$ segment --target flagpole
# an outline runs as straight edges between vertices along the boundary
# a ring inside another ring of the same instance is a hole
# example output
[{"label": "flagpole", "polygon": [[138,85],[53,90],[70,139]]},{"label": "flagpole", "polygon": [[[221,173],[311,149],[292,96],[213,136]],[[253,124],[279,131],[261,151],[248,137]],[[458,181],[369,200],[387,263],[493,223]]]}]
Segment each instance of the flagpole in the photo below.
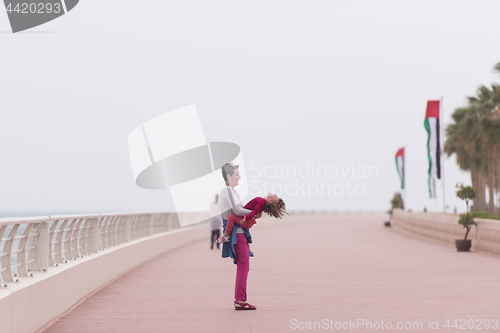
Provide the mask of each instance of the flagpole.
[{"label": "flagpole", "polygon": [[[442,145],[444,148],[444,135],[441,135],[441,143],[439,149],[441,149],[442,165],[441,169],[442,173],[442,177],[443,195],[443,213],[446,213],[445,196],[445,169],[444,165],[445,161],[443,148],[442,150],[441,147]],[[441,96],[440,107],[440,117],[441,127],[440,125],[441,130],[441,134],[445,133],[444,132],[444,121],[443,116],[444,118],[443,101],[443,96]]]}]

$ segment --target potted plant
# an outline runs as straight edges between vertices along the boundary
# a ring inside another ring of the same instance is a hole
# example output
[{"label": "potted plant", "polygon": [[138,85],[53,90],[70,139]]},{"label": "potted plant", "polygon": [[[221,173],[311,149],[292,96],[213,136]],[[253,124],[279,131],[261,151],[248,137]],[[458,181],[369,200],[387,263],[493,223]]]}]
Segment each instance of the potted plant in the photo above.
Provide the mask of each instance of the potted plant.
[{"label": "potted plant", "polygon": [[457,189],[456,194],[460,199],[465,200],[467,209],[467,213],[465,217],[461,216],[458,223],[463,225],[466,230],[464,239],[456,239],[455,243],[456,245],[457,251],[469,251],[471,246],[471,240],[468,240],[467,237],[472,225],[476,224],[473,219],[469,219],[469,205],[468,207],[469,200],[475,199],[477,192],[473,188],[469,186],[465,187],[461,184],[456,184]]}]

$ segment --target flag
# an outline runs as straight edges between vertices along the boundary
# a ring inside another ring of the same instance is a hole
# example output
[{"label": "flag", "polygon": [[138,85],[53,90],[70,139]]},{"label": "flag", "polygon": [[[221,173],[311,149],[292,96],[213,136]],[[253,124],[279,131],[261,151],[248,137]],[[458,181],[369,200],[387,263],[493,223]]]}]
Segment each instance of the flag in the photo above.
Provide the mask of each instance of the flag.
[{"label": "flag", "polygon": [[401,189],[404,189],[405,187],[405,178],[404,159],[404,148],[402,148],[398,150],[396,154],[396,165],[398,173],[401,183]]},{"label": "flag", "polygon": [[428,173],[428,178],[429,194],[431,198],[436,198],[435,185],[435,180],[436,178],[440,179],[440,153],[441,155],[440,146],[440,134],[439,121],[440,101],[428,101],[427,106],[426,115],[424,123],[425,128],[428,134],[427,148],[429,164]]}]

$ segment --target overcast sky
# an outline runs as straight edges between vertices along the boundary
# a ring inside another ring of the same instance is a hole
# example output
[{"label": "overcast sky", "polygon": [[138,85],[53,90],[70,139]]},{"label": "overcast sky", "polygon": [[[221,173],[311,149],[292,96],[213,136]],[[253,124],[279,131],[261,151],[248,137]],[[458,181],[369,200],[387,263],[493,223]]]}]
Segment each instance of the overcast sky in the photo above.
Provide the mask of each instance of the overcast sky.
[{"label": "overcast sky", "polygon": [[[2,158],[0,180],[0,210],[95,212],[152,210],[170,211],[174,209],[169,191],[140,189],[134,183],[126,140],[133,129],[153,117],[187,105],[196,104],[207,141],[227,141],[237,143],[242,149],[250,191],[245,201],[264,193],[265,180],[283,197],[289,209],[346,210],[387,210],[392,196],[400,187],[395,165],[395,152],[405,144],[407,151],[407,205],[414,210],[442,210],[442,187],[438,183],[438,200],[428,200],[426,147],[427,135],[423,125],[427,100],[444,98],[445,125],[455,108],[465,104],[467,96],[474,94],[479,85],[500,81],[491,69],[500,59],[498,24],[500,1],[178,1],[81,0],[77,7],[62,17],[23,33],[11,34],[6,11],[0,11],[1,74],[0,79],[0,153]],[[459,171],[453,156],[445,161],[446,199],[451,208],[465,209],[465,205],[455,199],[454,184],[458,182],[470,183],[469,173]],[[312,177],[313,167],[337,168],[339,176]],[[281,169],[305,169],[311,173],[302,179],[277,173]],[[335,186],[336,193],[314,193],[322,184],[324,191]]]}]

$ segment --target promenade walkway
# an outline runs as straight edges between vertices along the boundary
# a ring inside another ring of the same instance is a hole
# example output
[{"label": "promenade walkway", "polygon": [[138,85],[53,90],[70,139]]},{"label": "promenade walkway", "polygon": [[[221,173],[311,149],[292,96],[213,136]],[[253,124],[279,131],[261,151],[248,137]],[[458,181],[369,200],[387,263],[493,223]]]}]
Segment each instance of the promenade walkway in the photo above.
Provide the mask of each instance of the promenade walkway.
[{"label": "promenade walkway", "polygon": [[[235,266],[230,259],[221,259],[219,250],[209,250],[209,230],[207,240],[197,242],[157,257],[106,286],[48,328],[45,333],[124,332],[282,332],[300,331],[299,327],[326,319],[335,331],[335,323],[369,321],[373,325],[390,322],[394,331],[442,332],[455,331],[444,327],[446,320],[464,320],[473,319],[476,328],[482,319],[481,332],[485,329],[484,320],[500,319],[500,258],[476,252],[458,253],[451,247],[403,235],[383,225],[384,216],[361,217],[305,217],[293,216],[279,222],[263,220],[252,229],[254,241],[251,247],[256,256],[251,261],[248,289],[249,301],[259,308],[255,311],[235,311],[233,307]],[[421,329],[396,329],[397,322],[406,323],[422,322]],[[363,325],[355,327],[360,331],[381,331],[373,327]],[[438,330],[429,329],[429,321],[438,323]],[[467,333],[477,329],[461,329]],[[355,330],[352,325],[343,331]]]}]

